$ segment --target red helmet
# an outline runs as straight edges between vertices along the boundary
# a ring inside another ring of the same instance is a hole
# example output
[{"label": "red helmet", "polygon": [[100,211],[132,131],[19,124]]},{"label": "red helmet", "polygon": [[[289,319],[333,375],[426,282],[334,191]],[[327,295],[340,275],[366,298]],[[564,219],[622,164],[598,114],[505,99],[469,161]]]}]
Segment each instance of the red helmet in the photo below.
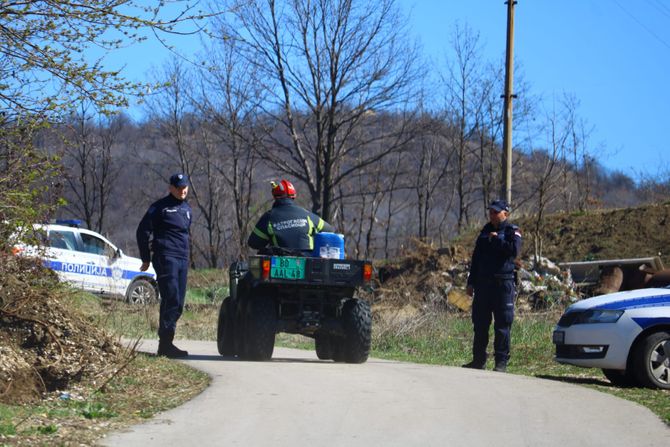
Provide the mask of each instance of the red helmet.
[{"label": "red helmet", "polygon": [[296,196],[296,191],[292,183],[287,180],[283,179],[278,183],[271,182],[272,188],[272,194],[275,199],[284,198],[289,198],[294,199]]}]

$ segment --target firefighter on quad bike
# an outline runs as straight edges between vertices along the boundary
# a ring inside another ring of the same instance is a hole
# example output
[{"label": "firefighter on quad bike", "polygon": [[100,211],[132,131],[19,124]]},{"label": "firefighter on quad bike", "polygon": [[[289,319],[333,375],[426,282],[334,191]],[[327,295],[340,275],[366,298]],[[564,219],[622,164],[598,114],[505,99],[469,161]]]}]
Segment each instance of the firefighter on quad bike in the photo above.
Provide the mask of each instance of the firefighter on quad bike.
[{"label": "firefighter on quad bike", "polygon": [[279,183],[271,182],[274,201],[272,208],[261,216],[248,239],[248,245],[253,249],[261,250],[269,246],[292,250],[306,256],[311,256],[314,245],[314,234],[322,232],[333,232],[334,228],[317,215],[295,204],[296,191],[292,183],[283,178]]}]

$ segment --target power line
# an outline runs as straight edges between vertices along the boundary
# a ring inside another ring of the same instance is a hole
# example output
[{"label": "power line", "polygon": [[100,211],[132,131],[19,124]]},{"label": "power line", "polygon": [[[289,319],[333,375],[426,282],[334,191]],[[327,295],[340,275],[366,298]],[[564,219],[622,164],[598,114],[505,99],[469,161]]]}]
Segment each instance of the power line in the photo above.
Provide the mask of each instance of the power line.
[{"label": "power line", "polygon": [[665,5],[659,0],[647,0],[647,2],[658,10],[663,14],[667,16],[668,17],[670,17],[670,7],[669,7]]},{"label": "power line", "polygon": [[669,49],[670,49],[670,45],[664,40],[660,37],[652,30],[639,20],[631,13],[627,10],[620,4],[618,0],[614,0],[614,3],[633,20],[661,43]]}]

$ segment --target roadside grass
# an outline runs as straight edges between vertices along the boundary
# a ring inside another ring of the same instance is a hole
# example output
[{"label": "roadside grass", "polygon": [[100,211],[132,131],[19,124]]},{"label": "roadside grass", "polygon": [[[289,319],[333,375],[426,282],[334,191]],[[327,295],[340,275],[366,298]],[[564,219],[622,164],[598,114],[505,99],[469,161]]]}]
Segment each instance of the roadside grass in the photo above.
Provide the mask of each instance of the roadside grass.
[{"label": "roadside grass", "polygon": [[[159,319],[159,305],[133,305],[119,301],[103,301],[104,312],[97,316],[99,324],[115,334],[129,339],[156,339]],[[216,340],[216,331],[220,302],[207,304],[199,303],[190,303],[187,297],[183,314],[179,320],[176,332],[176,339],[209,340]]]},{"label": "roadside grass", "polygon": [[207,387],[210,381],[207,375],[180,363],[152,356],[140,354],[118,375],[100,391],[86,387],[63,392],[52,393],[37,404],[16,405],[16,406],[0,404],[0,445],[92,445],[108,431],[121,428],[151,417],[158,412],[173,408],[191,399]]},{"label": "roadside grass", "polygon": [[[157,413],[180,405],[202,392],[209,385],[210,379],[206,374],[175,361],[144,354],[139,354],[126,365],[117,365],[120,370],[108,383],[80,383],[65,391],[57,391],[50,393],[37,403],[17,405],[0,404],[0,446],[17,445],[31,446],[62,445],[92,445],[108,431],[118,429],[151,417]],[[134,339],[142,332],[148,332],[150,317],[155,311],[157,319],[157,305],[147,309],[135,306],[132,313],[124,306],[116,306],[120,302],[103,300],[84,292],[72,291],[71,298],[74,306],[82,317],[95,324],[104,324],[108,327],[120,324]]]},{"label": "roadside grass", "polygon": [[[220,304],[229,293],[228,282],[228,272],[220,269],[189,270],[188,286],[184,310],[179,322],[176,334],[176,339],[215,340],[218,315]],[[98,300],[102,309],[93,310],[98,323],[117,335],[132,339],[142,338],[151,339],[157,338],[159,311],[159,305],[131,305],[120,300]]]},{"label": "roadside grass", "polygon": [[219,304],[229,293],[228,280],[228,274],[227,270],[219,269],[201,269],[193,270],[189,270],[188,285],[186,296],[186,302],[190,304]]}]

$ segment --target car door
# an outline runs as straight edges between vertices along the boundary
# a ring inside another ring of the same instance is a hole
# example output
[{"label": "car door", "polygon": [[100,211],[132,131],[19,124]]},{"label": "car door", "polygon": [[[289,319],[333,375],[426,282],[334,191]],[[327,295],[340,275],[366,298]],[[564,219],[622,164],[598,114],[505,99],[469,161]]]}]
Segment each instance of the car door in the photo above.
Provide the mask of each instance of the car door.
[{"label": "car door", "polygon": [[75,230],[65,229],[47,229],[47,235],[46,248],[44,253],[46,266],[56,272],[61,280],[69,283],[77,287],[82,288],[85,282],[84,277],[80,274],[81,269],[78,264],[77,241]]},{"label": "car door", "polygon": [[96,272],[100,292],[107,295],[124,295],[128,281],[124,276],[124,271],[120,256],[117,256],[117,248],[101,236],[87,232],[81,232],[81,238],[84,249],[98,268]]},{"label": "car door", "polygon": [[81,243],[78,249],[79,251],[78,255],[80,264],[84,264],[84,269],[86,284],[85,288],[101,294],[112,294],[112,289],[111,270],[108,265],[107,261],[106,244],[101,238],[82,230],[79,235]]}]

